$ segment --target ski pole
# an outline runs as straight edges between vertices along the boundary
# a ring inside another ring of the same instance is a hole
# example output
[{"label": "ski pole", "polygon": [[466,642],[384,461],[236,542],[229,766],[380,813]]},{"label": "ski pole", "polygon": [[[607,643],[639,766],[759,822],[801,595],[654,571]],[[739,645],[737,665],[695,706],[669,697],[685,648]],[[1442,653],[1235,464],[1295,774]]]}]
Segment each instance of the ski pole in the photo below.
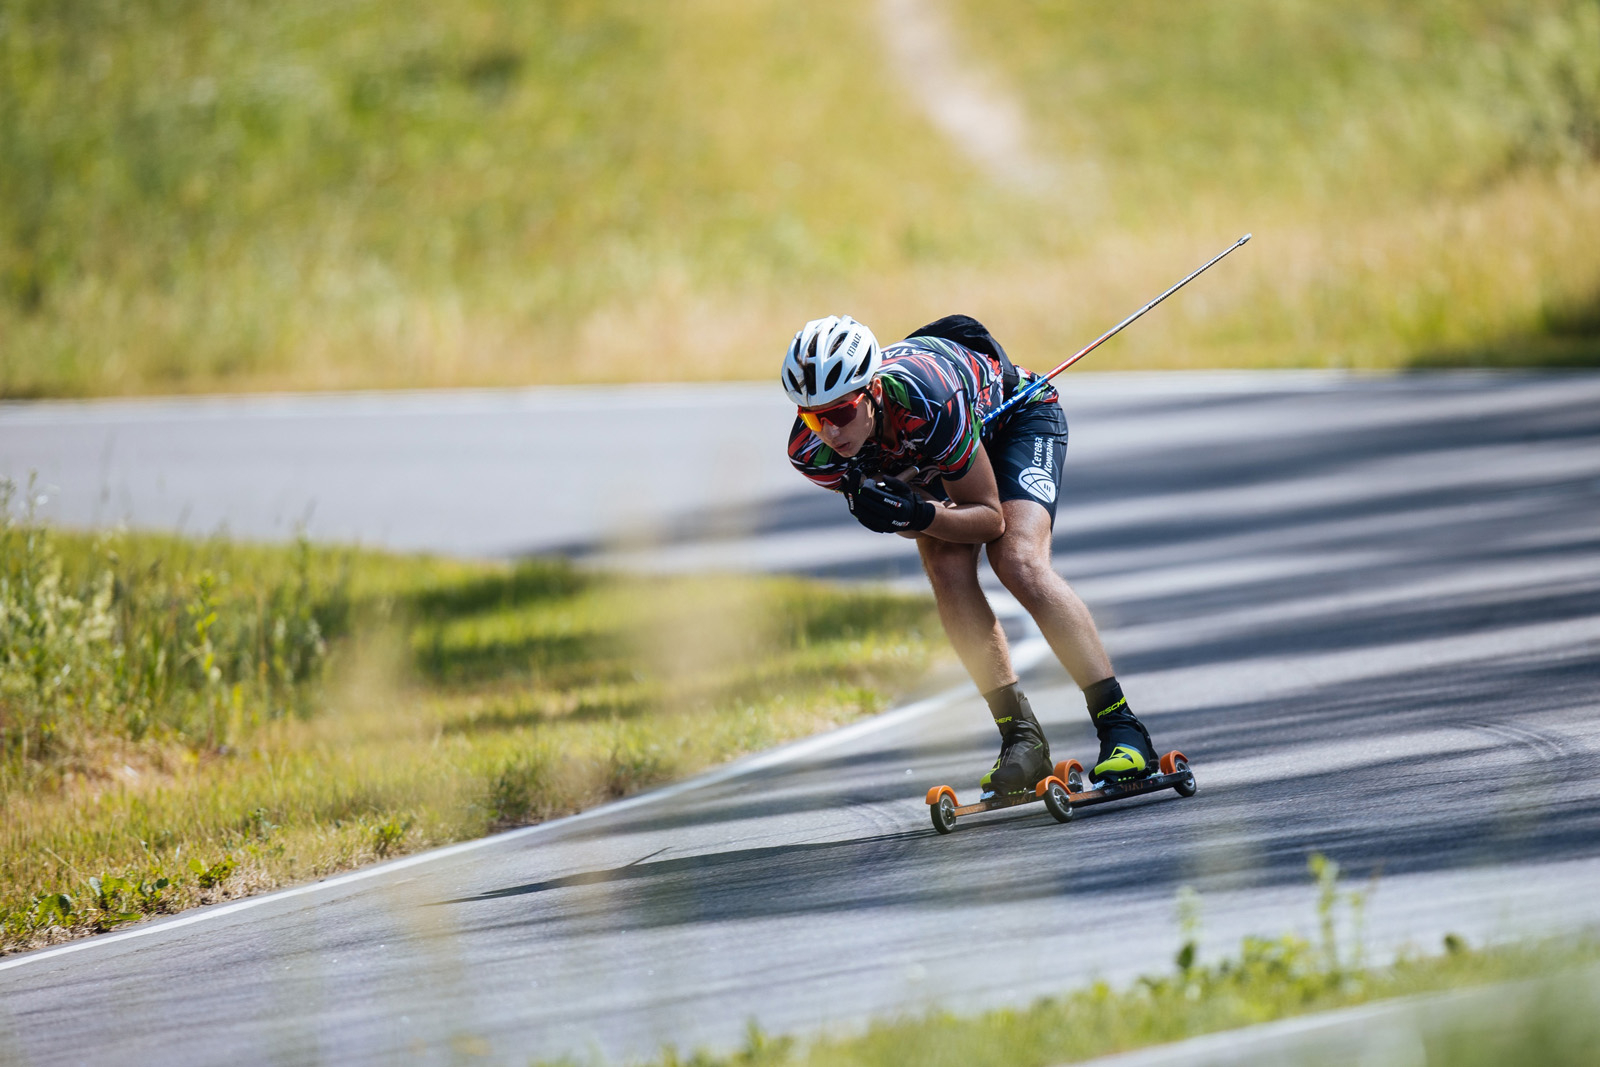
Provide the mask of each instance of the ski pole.
[{"label": "ski pole", "polygon": [[1245,244],[1251,239],[1252,234],[1247,233],[1233,244],[1167,290],[1103,334],[1090,344],[1063,362],[1047,374],[1031,382],[982,419],[985,425],[1020,404],[1039,391],[1056,376],[1098,347],[1229,254]]}]

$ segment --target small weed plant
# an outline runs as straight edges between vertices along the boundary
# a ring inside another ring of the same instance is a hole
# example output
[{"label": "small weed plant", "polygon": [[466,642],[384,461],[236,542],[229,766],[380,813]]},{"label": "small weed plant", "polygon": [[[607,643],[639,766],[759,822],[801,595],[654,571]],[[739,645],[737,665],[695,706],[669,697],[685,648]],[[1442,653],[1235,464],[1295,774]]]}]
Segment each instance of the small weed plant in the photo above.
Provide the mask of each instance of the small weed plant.
[{"label": "small weed plant", "polygon": [[265,566],[219,542],[189,544],[115,534],[63,539],[32,518],[31,501],[15,514],[16,487],[0,481],[0,795],[11,796],[58,788],[75,776],[105,774],[113,748],[133,759],[157,759],[174,746],[196,756],[220,752],[245,729],[311,708],[327,662],[327,636],[343,628],[347,585],[337,568],[313,565],[314,550],[304,541]]}]

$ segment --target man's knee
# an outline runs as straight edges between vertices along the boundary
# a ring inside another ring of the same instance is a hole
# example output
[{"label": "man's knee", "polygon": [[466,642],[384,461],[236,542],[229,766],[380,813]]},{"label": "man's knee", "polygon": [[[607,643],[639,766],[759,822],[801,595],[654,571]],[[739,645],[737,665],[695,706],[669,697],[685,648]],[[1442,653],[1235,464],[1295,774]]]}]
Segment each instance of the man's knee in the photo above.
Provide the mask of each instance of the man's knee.
[{"label": "man's knee", "polygon": [[1025,606],[1046,598],[1062,581],[1051,567],[1047,554],[1030,551],[1019,551],[1009,546],[997,545],[991,548],[989,555],[991,565],[1003,586]]},{"label": "man's knee", "polygon": [[921,537],[918,543],[924,569],[936,590],[962,584],[969,584],[976,581],[977,546],[952,543],[928,537]]}]

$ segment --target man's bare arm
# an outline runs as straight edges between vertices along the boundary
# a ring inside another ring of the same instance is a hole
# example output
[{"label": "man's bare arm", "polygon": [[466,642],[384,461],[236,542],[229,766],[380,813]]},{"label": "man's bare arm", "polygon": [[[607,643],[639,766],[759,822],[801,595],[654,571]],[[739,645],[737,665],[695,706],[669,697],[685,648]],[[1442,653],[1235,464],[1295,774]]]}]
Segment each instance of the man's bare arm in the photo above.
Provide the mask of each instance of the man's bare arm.
[{"label": "man's bare arm", "polygon": [[935,502],[938,510],[933,521],[921,534],[949,542],[969,544],[986,544],[999,538],[1005,532],[1005,522],[992,465],[985,449],[980,447],[973,463],[965,476],[957,480],[944,479],[943,485],[950,498],[948,502]]}]

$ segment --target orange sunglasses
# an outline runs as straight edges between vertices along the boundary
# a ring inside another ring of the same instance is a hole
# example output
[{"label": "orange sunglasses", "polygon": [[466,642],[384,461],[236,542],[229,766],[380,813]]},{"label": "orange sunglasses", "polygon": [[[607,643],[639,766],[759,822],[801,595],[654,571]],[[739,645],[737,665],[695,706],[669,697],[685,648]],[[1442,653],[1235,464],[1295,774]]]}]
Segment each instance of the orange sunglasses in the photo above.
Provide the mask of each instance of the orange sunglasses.
[{"label": "orange sunglasses", "polygon": [[860,399],[865,395],[865,389],[823,408],[815,409],[798,408],[799,416],[807,427],[814,433],[821,433],[821,422],[826,422],[837,427],[844,427],[854,420]]}]

